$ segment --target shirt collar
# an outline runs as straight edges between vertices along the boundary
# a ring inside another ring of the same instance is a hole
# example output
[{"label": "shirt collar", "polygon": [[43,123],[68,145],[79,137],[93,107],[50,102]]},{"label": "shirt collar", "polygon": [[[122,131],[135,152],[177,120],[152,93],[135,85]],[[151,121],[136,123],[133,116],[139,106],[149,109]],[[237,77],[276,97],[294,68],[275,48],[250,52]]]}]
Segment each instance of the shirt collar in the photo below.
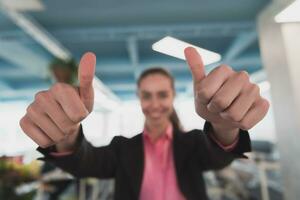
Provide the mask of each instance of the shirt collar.
[{"label": "shirt collar", "polygon": [[[173,127],[172,123],[170,123],[163,134],[159,139],[164,138],[164,137],[168,139],[168,140],[172,140],[173,138]],[[149,134],[149,132],[145,126],[143,132],[143,137],[149,139],[150,139]]]}]

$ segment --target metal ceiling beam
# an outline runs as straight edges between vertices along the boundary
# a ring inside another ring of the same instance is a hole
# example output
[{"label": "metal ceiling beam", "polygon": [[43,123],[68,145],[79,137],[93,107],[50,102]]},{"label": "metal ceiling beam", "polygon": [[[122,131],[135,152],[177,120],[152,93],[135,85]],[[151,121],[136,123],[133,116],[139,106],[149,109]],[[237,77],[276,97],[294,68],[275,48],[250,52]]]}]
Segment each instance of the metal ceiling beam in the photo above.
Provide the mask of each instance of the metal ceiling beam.
[{"label": "metal ceiling beam", "polygon": [[130,61],[131,61],[131,66],[133,70],[135,80],[137,80],[139,75],[139,67],[138,69],[139,59],[138,44],[136,38],[134,37],[129,37],[127,41],[127,49]]},{"label": "metal ceiling beam", "polygon": [[[49,33],[32,18],[29,16],[10,9],[4,6],[1,10],[17,25],[24,31],[56,57],[66,60],[71,59],[71,53],[65,48]],[[18,41],[16,40],[8,42],[4,40],[8,38],[3,37],[1,42],[0,55],[5,59],[19,66],[29,68],[33,72],[41,75],[42,74],[46,76],[47,72],[46,67],[49,63],[45,60],[40,58],[29,49],[27,49]],[[106,95],[113,100],[118,100],[117,96],[104,85],[99,79],[95,78],[94,83],[96,96],[97,94]],[[7,92],[9,93],[15,94],[15,91],[12,90]],[[17,53],[18,56],[13,56]],[[11,40],[14,36],[10,37]],[[8,47],[9,51],[6,51]]]},{"label": "metal ceiling beam", "polygon": [[1,11],[7,16],[18,26],[32,38],[40,44],[52,54],[56,57],[65,60],[70,60],[71,58],[71,53],[65,48],[61,45],[59,41],[54,38],[50,33],[40,25],[31,17],[30,16],[5,7],[4,5]]},{"label": "metal ceiling beam", "polygon": [[45,9],[44,5],[43,4],[40,0],[0,0],[0,7],[3,6],[4,6],[7,8],[16,10],[21,11],[41,11]]},{"label": "metal ceiling beam", "polygon": [[256,30],[253,30],[249,32],[242,33],[235,38],[235,39],[229,47],[226,53],[225,54],[223,61],[225,62],[229,62],[236,58],[237,57],[252,44],[257,40],[257,34]]},{"label": "metal ceiling beam", "polygon": [[252,22],[248,21],[247,22],[209,23],[186,24],[168,25],[144,26],[115,27],[114,28],[106,27],[102,27],[71,29],[67,29],[53,30],[53,32],[57,37],[66,41],[76,38],[77,40],[100,41],[107,41],[111,40],[116,41],[124,41],[131,37],[135,37],[137,39],[155,39],[167,35],[171,35],[179,37],[212,37],[235,36],[242,32],[246,32],[253,29],[256,25]]},{"label": "metal ceiling beam", "polygon": [[[199,23],[170,25],[166,24],[165,25],[145,26],[109,27],[95,27],[73,28],[49,29],[49,30],[59,41],[70,42],[90,42],[123,41],[127,41],[129,37],[133,37],[139,40],[156,39],[166,35],[170,35],[181,38],[184,37],[192,37],[200,38],[207,37],[212,38],[229,37],[234,37],[242,33],[249,32],[255,29],[255,23],[251,21],[241,21],[239,22]],[[16,31],[1,31],[0,37],[9,37],[26,42],[30,42],[26,36],[20,32]]]},{"label": "metal ceiling beam", "polygon": [[29,48],[23,45],[16,41],[5,41],[0,39],[0,57],[13,64],[33,73],[34,74],[40,76],[45,77],[47,73],[48,59],[34,52]]},{"label": "metal ceiling beam", "polygon": [[[30,72],[35,75],[45,77],[47,76],[47,69],[49,62],[48,58],[38,54],[19,41],[14,39],[12,36],[9,36],[0,38],[0,56],[4,59]],[[43,46],[48,50],[54,55],[60,58],[69,59],[70,57],[67,51],[44,29],[29,16],[25,14],[20,13],[8,7],[4,4],[1,4],[1,11],[18,26],[32,38],[26,37],[26,38],[35,40]]]},{"label": "metal ceiling beam", "polygon": [[261,67],[262,65],[261,59],[259,55],[248,55],[250,56],[246,56],[240,57],[235,59],[230,62],[229,61],[229,65],[233,67],[234,69],[238,70],[247,68],[250,69],[253,67],[257,67],[257,66]]}]

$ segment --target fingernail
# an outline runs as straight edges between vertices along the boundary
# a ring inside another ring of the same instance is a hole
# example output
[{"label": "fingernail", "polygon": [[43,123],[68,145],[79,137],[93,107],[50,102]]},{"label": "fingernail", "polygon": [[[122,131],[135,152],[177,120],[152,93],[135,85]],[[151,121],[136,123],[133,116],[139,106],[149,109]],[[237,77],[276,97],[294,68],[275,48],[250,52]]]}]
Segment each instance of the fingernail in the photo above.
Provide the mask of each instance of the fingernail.
[{"label": "fingernail", "polygon": [[212,105],[210,102],[207,106],[207,109],[210,110]]},{"label": "fingernail", "polygon": [[226,119],[227,117],[228,119],[228,114],[225,112],[221,112],[220,115],[221,117]]}]

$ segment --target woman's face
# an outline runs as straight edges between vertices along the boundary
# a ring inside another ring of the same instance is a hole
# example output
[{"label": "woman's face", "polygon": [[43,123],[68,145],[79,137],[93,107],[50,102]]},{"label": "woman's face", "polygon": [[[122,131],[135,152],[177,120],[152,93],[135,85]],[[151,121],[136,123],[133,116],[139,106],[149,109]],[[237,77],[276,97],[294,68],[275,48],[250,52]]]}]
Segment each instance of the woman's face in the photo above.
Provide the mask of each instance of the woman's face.
[{"label": "woman's face", "polygon": [[172,87],[171,80],[167,77],[163,75],[159,74],[151,74],[142,79],[138,90],[138,94],[140,101],[142,110],[148,122],[157,123],[161,122],[165,120],[169,120],[169,117],[173,111],[174,91]]}]

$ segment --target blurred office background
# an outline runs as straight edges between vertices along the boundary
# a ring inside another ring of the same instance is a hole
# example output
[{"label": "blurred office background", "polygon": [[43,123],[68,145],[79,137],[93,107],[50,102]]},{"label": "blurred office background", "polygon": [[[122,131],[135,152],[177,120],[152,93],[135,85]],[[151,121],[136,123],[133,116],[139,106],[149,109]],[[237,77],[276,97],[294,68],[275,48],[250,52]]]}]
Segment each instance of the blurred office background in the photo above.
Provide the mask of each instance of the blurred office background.
[{"label": "blurred office background", "polygon": [[[202,130],[204,121],[195,114],[193,101],[192,78],[185,62],[153,51],[150,45],[165,36],[170,35],[209,50],[219,53],[222,57],[222,61],[205,66],[208,73],[221,63],[225,63],[237,70],[246,70],[251,76],[252,81],[260,86],[261,94],[271,102],[270,110],[264,120],[250,130],[254,152],[249,155],[250,159],[235,162],[228,168],[218,172],[208,172],[206,176],[209,193],[212,199],[220,200],[225,199],[287,199],[292,200],[299,199],[300,162],[297,158],[300,152],[298,141],[300,129],[299,115],[300,107],[300,99],[299,95],[300,83],[297,77],[300,73],[299,60],[300,45],[299,40],[300,29],[299,22],[300,0],[229,0],[225,1],[209,0],[188,1],[172,0],[157,1],[117,0],[0,0],[0,179],[0,199],[51,199],[49,194],[61,187],[48,182],[59,180],[64,180],[66,184],[58,199],[112,199],[113,191],[112,182],[91,179],[75,180],[67,174],[56,169],[42,172],[43,163],[35,160],[42,155],[35,150],[37,146],[23,133],[19,126],[19,120],[25,114],[26,108],[33,99],[36,92],[49,88],[55,82],[49,66],[57,58],[67,61],[73,58],[77,63],[84,52],[91,51],[97,55],[96,77],[94,81],[95,91],[95,109],[83,124],[86,137],[96,146],[107,145],[114,135],[134,136],[142,131],[144,119],[137,100],[135,82],[140,72],[149,67],[160,66],[167,68],[175,77],[177,94],[175,106],[185,130],[197,128]],[[286,7],[295,12],[290,19]]]}]

